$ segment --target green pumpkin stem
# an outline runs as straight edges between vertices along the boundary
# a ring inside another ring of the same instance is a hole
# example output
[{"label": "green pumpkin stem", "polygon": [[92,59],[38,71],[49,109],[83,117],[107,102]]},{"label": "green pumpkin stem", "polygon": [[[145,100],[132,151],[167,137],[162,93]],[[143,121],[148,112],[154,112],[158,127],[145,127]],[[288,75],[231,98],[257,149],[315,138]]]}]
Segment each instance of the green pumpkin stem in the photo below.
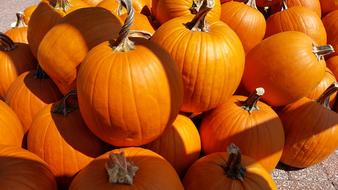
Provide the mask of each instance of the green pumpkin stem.
[{"label": "green pumpkin stem", "polygon": [[52,5],[55,9],[59,9],[65,12],[71,7],[71,5],[68,0],[53,0]]},{"label": "green pumpkin stem", "polygon": [[206,16],[209,12],[215,5],[215,1],[213,0],[204,0],[198,11],[192,21],[186,24],[186,27],[192,31],[208,32],[208,25],[206,21]]},{"label": "green pumpkin stem", "polygon": [[261,97],[262,96],[263,96],[265,92],[264,88],[258,87],[260,88],[256,88],[255,92],[251,94],[250,95],[245,101],[241,103],[242,105],[241,107],[246,110],[250,113],[251,113],[256,110],[260,110],[259,109],[257,105],[257,103]]},{"label": "green pumpkin stem", "polygon": [[125,184],[132,185],[133,183],[133,179],[139,169],[134,163],[126,159],[125,153],[123,151],[120,153],[114,153],[110,154],[108,160],[105,165],[105,167],[109,177],[109,183],[118,184]]},{"label": "green pumpkin stem", "polygon": [[24,21],[23,17],[24,17],[23,13],[18,12],[17,14],[16,12],[17,21],[16,19],[15,27],[13,28],[26,27],[27,26]]},{"label": "green pumpkin stem", "polygon": [[[71,90],[70,92],[63,97],[61,101],[55,104],[52,110],[52,113],[58,114],[62,114],[63,116],[67,116],[69,112],[70,113],[78,109],[77,96],[77,91],[75,90]],[[75,98],[75,101],[71,101],[74,100],[74,99],[70,100],[71,97],[73,97]]]},{"label": "green pumpkin stem", "polygon": [[316,101],[317,102],[325,107],[325,108],[330,109],[330,96],[336,92],[337,92],[338,88],[338,82],[335,81],[335,82],[330,85],[322,94]]},{"label": "green pumpkin stem", "polygon": [[246,171],[245,167],[242,166],[241,161],[241,153],[239,147],[233,144],[231,144],[227,147],[227,151],[229,155],[228,159],[224,168],[226,174],[229,178],[236,179],[242,181],[244,181],[244,179]]},{"label": "green pumpkin stem", "polygon": [[256,4],[256,0],[247,0],[249,1],[245,4],[255,9],[258,9]]},{"label": "green pumpkin stem", "polygon": [[38,79],[48,79],[49,77],[43,70],[39,64],[37,64],[36,72],[35,73],[35,77]]},{"label": "green pumpkin stem", "polygon": [[0,32],[0,51],[4,51],[8,52],[9,51],[14,51],[12,50],[16,49],[17,45],[15,44],[11,38],[4,34],[5,33]]},{"label": "green pumpkin stem", "polygon": [[324,58],[324,56],[334,53],[335,51],[332,45],[325,45],[319,46],[313,45],[313,52],[316,56],[318,60],[323,60]]}]

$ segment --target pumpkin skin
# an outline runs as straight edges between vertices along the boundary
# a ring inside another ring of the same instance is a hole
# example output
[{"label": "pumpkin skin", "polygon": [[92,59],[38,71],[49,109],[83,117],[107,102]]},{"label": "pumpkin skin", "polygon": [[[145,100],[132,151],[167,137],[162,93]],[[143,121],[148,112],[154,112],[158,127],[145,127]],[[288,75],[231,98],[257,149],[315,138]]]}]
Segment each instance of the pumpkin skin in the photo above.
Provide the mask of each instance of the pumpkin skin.
[{"label": "pumpkin skin", "polygon": [[338,0],[320,0],[321,8],[323,15],[325,15],[335,10],[338,10]]},{"label": "pumpkin skin", "polygon": [[23,15],[20,13],[16,13],[17,18],[16,25],[16,26],[8,30],[5,34],[9,37],[15,42],[28,44],[27,35],[27,27],[24,22],[23,19]]},{"label": "pumpkin skin", "polygon": [[81,0],[83,1],[89,5],[92,6],[96,6],[101,2],[103,1],[101,0]]},{"label": "pumpkin skin", "polygon": [[263,40],[265,34],[266,26],[264,15],[257,10],[257,9],[243,3],[239,2],[231,1],[232,2],[225,3],[221,5],[221,20],[230,26],[236,33],[240,39],[243,45],[245,52],[247,53],[255,46]]},{"label": "pumpkin skin", "polygon": [[325,72],[325,61],[323,60],[318,61],[317,57],[313,52],[313,46],[314,41],[304,33],[291,31],[287,32],[283,32],[272,36],[264,40],[258,45],[250,51],[246,58],[246,62],[245,69],[242,81],[247,91],[252,92],[258,86],[265,88],[266,94],[261,98],[271,106],[282,106],[294,102],[310,93],[319,83],[323,79]]},{"label": "pumpkin skin", "polygon": [[[147,32],[152,35],[155,31],[153,27],[149,21],[147,17],[147,16],[144,15],[139,13],[135,13],[135,19],[130,29],[133,30],[138,30]],[[121,20],[125,20],[127,16],[127,14],[124,14],[120,16]]]},{"label": "pumpkin skin", "polygon": [[27,71],[19,76],[12,84],[9,89],[6,96],[6,102],[15,112],[19,118],[26,133],[28,131],[32,123],[34,116],[40,111],[48,104],[53,103],[61,99],[62,95],[59,91],[57,87],[50,78],[37,78],[36,71]]},{"label": "pumpkin skin", "polygon": [[[67,14],[77,9],[89,6],[80,0],[67,0],[72,6],[64,12],[62,9],[57,9],[52,6],[54,1],[63,1],[61,0],[42,0],[38,5],[32,14],[29,20],[28,27],[27,38],[30,45],[31,50],[34,56],[37,58],[38,50],[40,44],[47,32]],[[55,50],[57,48],[51,48]]]},{"label": "pumpkin skin", "polygon": [[186,175],[183,180],[183,185],[186,190],[211,190],[230,189],[253,190],[277,190],[276,185],[268,172],[259,164],[251,158],[244,155],[242,155],[242,159],[241,163],[246,169],[246,174],[243,181],[236,179],[232,179],[226,176],[223,167],[226,163],[229,157],[228,153],[224,152],[218,152],[203,157],[196,161],[189,169]]},{"label": "pumpkin skin", "polygon": [[[336,11],[333,11],[327,15],[322,19],[324,25],[327,33],[328,44],[331,44],[334,48],[336,51],[331,55],[338,55],[338,17],[338,10],[334,10]],[[338,0],[337,2],[337,7],[338,5]]]},{"label": "pumpkin skin", "polygon": [[245,54],[241,41],[233,30],[227,25],[221,21],[216,21],[209,23],[208,32],[193,31],[184,25],[191,21],[193,17],[181,17],[170,20],[157,29],[151,40],[158,44],[168,52],[172,56],[179,68],[183,78],[184,90],[184,100],[180,111],[187,112],[193,112],[197,113],[209,110],[225,102],[236,90],[240,82],[243,73]]},{"label": "pumpkin skin", "polygon": [[161,155],[175,168],[177,172],[180,176],[184,176],[185,172],[190,166],[193,163],[199,158],[201,147],[200,137],[197,129],[193,122],[187,117],[182,115],[178,115],[172,126],[166,128],[162,135],[157,139],[149,144],[146,145],[145,148],[149,149]]},{"label": "pumpkin skin", "polygon": [[18,147],[10,146],[0,145],[0,171],[1,169],[0,178],[0,189],[4,189],[37,190],[47,190],[45,189],[53,190],[57,190],[57,186],[53,175],[45,162],[39,158],[39,157],[28,151]]},{"label": "pumpkin skin", "polygon": [[26,25],[28,25],[30,18],[32,14],[35,10],[37,7],[37,5],[32,5],[27,7],[26,7],[23,12],[23,19]]},{"label": "pumpkin skin", "polygon": [[296,7],[291,7],[285,10],[279,12],[272,15],[267,19],[266,37],[272,36],[271,35],[286,31],[297,31],[302,32],[306,34],[312,38],[317,44],[321,45],[325,45],[327,41],[327,37],[325,29],[323,24],[319,16],[314,12],[307,8],[298,6]]},{"label": "pumpkin skin", "polygon": [[308,8],[316,12],[319,17],[321,18],[321,9],[320,0],[287,0],[287,5],[288,7],[301,6]]},{"label": "pumpkin skin", "polygon": [[21,147],[24,134],[24,131],[19,119],[15,113],[6,103],[1,100],[0,101],[0,144]]},{"label": "pumpkin skin", "polygon": [[[173,0],[152,0],[152,4],[151,9],[152,14],[156,19],[158,21],[162,24],[174,18],[183,16],[187,16],[192,15],[191,11],[189,9],[192,7],[194,0],[179,0],[181,1]],[[221,7],[220,2],[219,0],[215,0],[215,5],[214,7],[207,16],[208,19],[215,20],[219,20],[221,15]]]},{"label": "pumpkin skin", "polygon": [[[142,13],[147,6],[149,10],[151,6],[151,0],[133,0],[132,3],[132,5],[136,13]],[[103,0],[96,6],[101,7],[102,7],[108,10],[113,12],[114,14],[118,15],[117,12],[118,6],[118,2],[113,0]],[[125,8],[123,8],[121,12],[121,14],[126,14],[127,12]]]},{"label": "pumpkin skin", "polygon": [[327,67],[331,70],[335,77],[336,79],[338,76],[338,56],[334,56],[332,57],[329,59],[328,59],[326,63],[327,63]]},{"label": "pumpkin skin", "polygon": [[[94,189],[107,190],[128,190],[159,190],[157,189],[166,190],[184,190],[183,186],[181,183],[179,178],[174,169],[164,158],[157,154],[149,150],[137,147],[128,147],[130,148],[117,149],[113,150],[102,155],[97,158],[85,167],[74,179],[69,189],[72,190],[90,190]],[[105,168],[105,163],[107,162],[109,154],[114,153],[118,153],[122,151],[125,152],[125,157],[139,167],[139,169],[134,177],[134,181],[132,185],[119,184],[115,184],[109,183],[108,179],[108,175]]]}]

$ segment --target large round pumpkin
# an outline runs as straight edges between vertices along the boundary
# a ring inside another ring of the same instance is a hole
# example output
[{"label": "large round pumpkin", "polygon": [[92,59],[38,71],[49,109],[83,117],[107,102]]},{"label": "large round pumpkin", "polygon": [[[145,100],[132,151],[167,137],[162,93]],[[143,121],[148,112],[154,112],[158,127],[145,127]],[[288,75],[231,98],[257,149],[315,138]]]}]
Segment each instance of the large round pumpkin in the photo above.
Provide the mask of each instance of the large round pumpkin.
[{"label": "large round pumpkin", "polygon": [[304,33],[292,31],[287,32],[283,32],[272,36],[264,40],[251,51],[249,53],[246,58],[246,62],[243,80],[242,80],[245,87],[248,91],[253,91],[258,86],[265,88],[266,94],[261,98],[269,104],[273,106],[280,106],[289,104],[307,95],[317,86],[324,76],[325,72],[325,62],[323,59],[323,55],[333,51],[332,46],[314,46],[314,41]]},{"label": "large round pumpkin", "polygon": [[[338,10],[335,10],[327,15],[322,19],[327,33],[327,38],[328,44],[331,44],[334,48],[336,50],[334,54],[332,55],[338,55]],[[338,0],[337,2],[337,7],[338,5]]]},{"label": "large round pumpkin", "polygon": [[269,173],[259,164],[252,158],[245,155],[241,155],[239,148],[232,144],[228,148],[227,152],[224,151],[215,153],[202,157],[191,166],[183,180],[183,183],[185,190],[231,190],[235,189],[246,190],[277,190],[276,185]]},{"label": "large round pumpkin", "polygon": [[209,22],[205,19],[205,15],[212,9],[212,5],[203,4],[199,13],[194,17],[181,17],[170,20],[161,26],[154,34],[151,39],[167,51],[172,56],[179,68],[183,78],[184,88],[184,100],[181,110],[185,112],[200,112],[212,109],[224,102],[234,93],[240,82],[243,73],[245,54],[241,41],[233,30],[222,21],[217,21]]},{"label": "large round pumpkin", "polygon": [[335,10],[338,10],[338,0],[320,0],[321,8],[323,15],[327,15],[326,14]]},{"label": "large round pumpkin", "polygon": [[18,147],[10,146],[0,145],[0,189],[5,190],[15,189],[18,190],[57,190],[57,186],[53,175],[46,163],[34,154],[28,151]]},{"label": "large round pumpkin", "polygon": [[9,37],[15,42],[21,43],[25,43],[28,44],[27,35],[27,26],[24,22],[23,18],[23,14],[19,13],[16,13],[17,20],[14,27],[8,30],[5,34]]},{"label": "large round pumpkin", "polygon": [[321,17],[321,9],[320,0],[287,0],[286,2],[288,7],[301,6],[308,8],[316,12],[319,17]]},{"label": "large round pumpkin", "polygon": [[158,190],[182,190],[184,189],[177,174],[172,166],[161,156],[149,150],[136,147],[128,147],[130,148],[116,149],[108,152],[97,158],[85,167],[74,179],[69,189],[72,190],[90,190],[94,189],[103,190]]},{"label": "large round pumpkin", "polygon": [[200,137],[197,129],[193,122],[187,117],[182,115],[178,115],[172,126],[168,127],[159,138],[149,144],[146,145],[145,148],[149,149],[161,155],[175,168],[177,172],[180,176],[184,176],[185,172],[190,166],[193,163],[199,158],[201,147]]}]

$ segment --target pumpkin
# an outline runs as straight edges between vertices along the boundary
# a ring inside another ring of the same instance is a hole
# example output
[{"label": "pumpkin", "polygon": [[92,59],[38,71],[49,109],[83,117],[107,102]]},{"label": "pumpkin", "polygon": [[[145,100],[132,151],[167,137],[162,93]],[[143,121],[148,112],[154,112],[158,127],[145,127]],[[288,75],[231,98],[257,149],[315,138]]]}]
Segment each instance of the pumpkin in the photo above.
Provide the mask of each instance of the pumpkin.
[{"label": "pumpkin", "polygon": [[255,46],[263,40],[265,33],[266,28],[266,24],[265,19],[263,14],[257,10],[256,4],[256,0],[249,0],[246,5],[245,3],[232,1],[227,3],[222,4],[221,9],[222,10],[221,15],[221,20],[230,26],[236,33],[239,37],[243,45],[245,52],[247,53]]},{"label": "pumpkin", "polygon": [[322,10],[323,15],[325,15],[335,10],[338,10],[338,0],[320,0],[321,8],[321,12]]},{"label": "pumpkin", "polygon": [[45,162],[39,158],[39,157],[28,151],[18,147],[10,146],[0,145],[0,189],[5,189],[36,190],[57,190],[57,186],[53,175]]},{"label": "pumpkin", "polygon": [[245,54],[241,41],[233,30],[222,21],[209,22],[205,20],[205,16],[212,8],[212,0],[205,0],[199,13],[194,17],[181,17],[170,20],[161,26],[150,39],[158,44],[168,52],[176,62],[179,68],[183,78],[184,88],[184,96],[183,105],[180,111],[187,112],[194,112],[198,113],[212,109],[224,102],[234,93],[240,82],[243,73]]},{"label": "pumpkin", "polygon": [[[113,12],[114,14],[118,15],[127,14],[127,10],[126,9],[121,7],[121,11],[120,9],[118,14],[119,5],[119,1],[109,0],[103,0],[96,6],[102,7]],[[151,5],[151,0],[133,0],[132,3],[132,5],[136,13],[142,13],[146,10],[144,9],[150,9]]]},{"label": "pumpkin", "polygon": [[0,100],[0,144],[5,145],[9,145],[14,146],[21,147],[24,135],[24,131],[19,119],[13,110],[4,102]]},{"label": "pumpkin", "polygon": [[[336,51],[333,55],[338,55],[338,10],[334,10],[336,11],[333,11],[324,17],[322,20],[326,30],[327,34],[328,43],[332,45]],[[337,3],[338,5],[338,0]]]},{"label": "pumpkin", "polygon": [[245,69],[242,81],[247,91],[252,91],[258,86],[263,87],[267,93],[261,98],[271,106],[282,106],[294,102],[310,93],[320,82],[323,78],[325,74],[325,62],[323,59],[323,55],[334,52],[331,45],[323,46],[318,46],[314,45],[314,41],[304,33],[291,31],[276,34],[264,40],[253,49],[249,53],[246,57],[246,62]]},{"label": "pumpkin", "polygon": [[269,173],[259,164],[254,160],[246,155],[242,155],[240,149],[232,143],[227,147],[227,152],[219,152],[204,156],[195,162],[189,169],[183,180],[183,185],[186,190],[211,190],[230,189],[253,190],[277,190],[276,185]]},{"label": "pumpkin", "polygon": [[303,98],[285,107],[278,113],[283,123],[285,131],[285,144],[281,160],[284,163],[293,167],[302,168],[309,167],[322,161],[335,151],[338,146],[338,114],[329,109],[329,103],[330,95],[336,92],[338,88],[338,83],[335,82],[323,93],[321,97],[314,101],[307,98]]},{"label": "pumpkin", "polygon": [[257,88],[255,92],[248,97],[242,96],[232,96],[227,102],[213,110],[205,114],[202,121],[200,129],[201,138],[203,150],[207,154],[224,151],[229,144],[234,143],[239,147],[244,154],[253,158],[264,167],[267,171],[271,172],[276,166],[282,154],[284,143],[284,133],[282,123],[277,115],[272,108],[264,103],[259,101],[260,97],[264,94],[264,88]]},{"label": "pumpkin", "polygon": [[184,176],[185,172],[190,166],[193,163],[199,158],[201,147],[200,137],[197,129],[193,122],[187,117],[183,115],[178,115],[172,126],[166,128],[163,134],[157,139],[149,144],[146,145],[145,148],[149,149],[161,155],[175,168],[177,172],[180,176]]},{"label": "pumpkin", "polygon": [[205,1],[213,2],[211,3],[215,5],[214,6],[213,8],[207,16],[208,19],[215,20],[219,20],[221,15],[221,10],[220,1],[218,0],[179,0],[181,1],[173,0],[152,0],[152,4],[151,11],[152,15],[162,24],[174,18],[184,16],[188,16],[192,14],[195,14],[200,11]]},{"label": "pumpkin", "polygon": [[73,92],[71,92],[57,103],[48,105],[39,112],[34,119],[28,134],[28,150],[34,153],[44,160],[49,166],[54,175],[57,177],[58,182],[64,186],[66,186],[74,175],[96,157],[100,155],[106,151],[103,143],[88,130],[76,106],[76,101],[71,102],[71,98],[77,94]]},{"label": "pumpkin", "polygon": [[83,1],[89,5],[92,6],[96,6],[101,2],[103,1],[101,0],[81,0]]},{"label": "pumpkin", "polygon": [[5,34],[9,37],[15,42],[21,43],[25,43],[28,44],[27,35],[27,27],[25,23],[23,21],[23,14],[19,13],[16,13],[17,20],[14,27],[8,30]]},{"label": "pumpkin", "polygon": [[30,18],[33,13],[37,7],[37,5],[33,5],[26,7],[23,12],[23,19],[25,24],[28,25]]},{"label": "pumpkin", "polygon": [[24,128],[26,133],[29,129],[33,120],[34,116],[48,104],[53,103],[61,99],[62,96],[58,89],[51,79],[49,79],[40,69],[36,70],[28,71],[20,75],[12,84],[8,90],[6,97],[6,102],[15,112],[18,116]]},{"label": "pumpkin", "polygon": [[[100,7],[92,7],[88,8],[79,9],[67,15],[56,25],[48,32],[42,41],[39,48],[38,57],[39,62],[44,71],[48,74],[58,87],[63,94],[67,94],[71,90],[76,88],[76,80],[79,67],[90,49],[102,42],[118,36],[118,32],[121,27],[121,21],[114,15],[111,12]],[[55,51],[50,51],[52,49]]]},{"label": "pumpkin", "polygon": [[[134,21],[130,29],[135,31],[141,31],[146,33],[150,35],[151,37],[155,31],[153,27],[147,17],[147,16],[144,15],[139,13],[135,13],[135,16]],[[129,14],[124,14],[119,17],[123,20],[125,20],[128,15]]]},{"label": "pumpkin", "polygon": [[321,45],[325,45],[327,41],[327,37],[325,29],[320,17],[313,11],[307,8],[299,6],[287,8],[285,0],[283,2],[285,9],[270,16],[267,20],[266,25],[267,23],[266,30],[266,37],[282,32],[287,31],[297,31],[302,32],[306,34],[312,38],[315,42],[317,44]]},{"label": "pumpkin", "polygon": [[[30,45],[31,50],[34,56],[37,57],[38,49],[40,44],[47,32],[67,14],[77,9],[82,8],[88,5],[80,0],[42,0],[38,5],[32,14],[29,20],[28,27],[27,38]],[[52,48],[50,49],[56,50],[56,48]]]},{"label": "pumpkin", "polygon": [[175,63],[167,52],[151,41],[141,38],[134,38],[132,42],[128,37],[129,29],[132,24],[134,16],[134,12],[131,6],[130,0],[123,2],[127,4],[128,16],[120,32],[120,36],[115,40],[104,42],[93,48],[88,54],[81,66],[78,74],[77,85],[80,111],[86,123],[93,133],[106,142],[115,146],[139,146],[149,143],[157,138],[162,134],[166,127],[172,123],[176,117],[182,102],[183,93],[182,80]]},{"label": "pumpkin", "polygon": [[327,67],[331,70],[335,77],[336,78],[338,78],[338,56],[334,56],[332,57],[329,59],[328,59],[326,63],[327,63]]},{"label": "pumpkin", "polygon": [[98,157],[84,168],[74,179],[69,189],[70,190],[90,190],[94,189],[127,190],[131,189],[144,190],[182,190],[184,189],[177,174],[172,166],[161,156],[149,150],[137,147],[116,149],[108,152]]},{"label": "pumpkin", "polygon": [[301,6],[308,8],[316,12],[319,17],[321,17],[321,9],[320,0],[287,0],[286,2],[288,7]]},{"label": "pumpkin", "polygon": [[33,69],[35,60],[33,56],[30,51],[28,44],[18,43],[14,43],[9,37],[4,34],[0,32],[0,89],[0,99],[4,99],[6,95],[7,91],[10,86],[20,74],[26,71]]}]

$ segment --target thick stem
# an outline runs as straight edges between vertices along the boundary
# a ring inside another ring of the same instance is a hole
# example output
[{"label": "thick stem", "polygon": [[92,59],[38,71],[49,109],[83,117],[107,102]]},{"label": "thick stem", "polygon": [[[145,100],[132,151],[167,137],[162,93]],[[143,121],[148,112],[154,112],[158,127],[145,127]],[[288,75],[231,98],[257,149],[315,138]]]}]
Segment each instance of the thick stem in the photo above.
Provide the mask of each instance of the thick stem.
[{"label": "thick stem", "polygon": [[261,97],[262,96],[263,96],[265,92],[264,88],[258,87],[260,88],[256,88],[255,92],[250,95],[243,103],[242,101],[242,105],[241,107],[246,110],[250,113],[256,110],[260,110],[259,109],[257,105],[257,103]]},{"label": "thick stem", "polygon": [[256,4],[256,0],[249,0],[246,4],[251,7],[255,9],[258,9]]},{"label": "thick stem", "polygon": [[336,91],[337,93],[338,87],[338,82],[335,81],[334,83],[330,85],[316,101],[317,102],[322,105],[328,109],[330,109],[330,96],[334,94]]},{"label": "thick stem", "polygon": [[129,51],[135,49],[135,45],[134,44],[129,38],[130,27],[131,27],[134,21],[134,17],[135,13],[133,8],[132,5],[131,0],[119,0],[119,5],[122,6],[122,5],[127,9],[128,15],[123,26],[122,27],[120,33],[119,31],[119,36],[116,41],[110,41],[110,43],[114,51],[123,52]]},{"label": "thick stem", "polygon": [[16,13],[17,20],[15,24],[14,28],[25,27],[27,26],[24,21],[23,17],[24,17],[23,13],[17,12],[19,13]]},{"label": "thick stem", "polygon": [[71,5],[68,0],[54,0],[52,1],[52,5],[55,9],[59,9],[65,12],[71,7]]},{"label": "thick stem", "polygon": [[233,179],[237,179],[238,180],[243,181],[245,176],[246,170],[241,164],[241,153],[239,147],[233,144],[231,144],[227,147],[227,151],[229,155],[226,165],[224,167],[225,172],[227,176]]},{"label": "thick stem", "polygon": [[[63,97],[63,98],[59,103],[55,104],[55,106],[52,111],[54,113],[58,114],[62,114],[63,116],[67,116],[67,114],[72,112],[78,109],[77,96],[77,91],[75,90],[73,90],[71,91]],[[73,97],[73,99],[70,98]]]},{"label": "thick stem", "polygon": [[109,158],[105,166],[107,172],[109,176],[109,183],[127,184],[132,185],[133,183],[133,179],[139,169],[134,163],[126,159],[124,151],[120,153],[113,153],[109,155]]},{"label": "thick stem", "polygon": [[332,45],[327,45],[319,46],[313,45],[313,51],[312,51],[316,56],[318,60],[323,60],[324,58],[324,56],[334,53],[335,51]]},{"label": "thick stem", "polygon": [[35,77],[38,79],[48,79],[49,77],[43,70],[39,64],[37,64],[37,68],[35,73]]},{"label": "thick stem", "polygon": [[16,49],[17,45],[6,35],[4,33],[0,32],[0,51],[14,51],[12,50]]},{"label": "thick stem", "polygon": [[204,0],[203,3],[199,9],[198,7],[198,11],[192,21],[186,24],[186,27],[192,31],[196,31],[207,32],[208,30],[208,25],[206,22],[206,16],[209,12],[215,5],[215,1],[213,0]]}]

